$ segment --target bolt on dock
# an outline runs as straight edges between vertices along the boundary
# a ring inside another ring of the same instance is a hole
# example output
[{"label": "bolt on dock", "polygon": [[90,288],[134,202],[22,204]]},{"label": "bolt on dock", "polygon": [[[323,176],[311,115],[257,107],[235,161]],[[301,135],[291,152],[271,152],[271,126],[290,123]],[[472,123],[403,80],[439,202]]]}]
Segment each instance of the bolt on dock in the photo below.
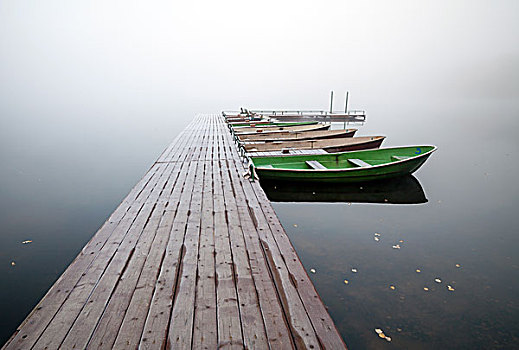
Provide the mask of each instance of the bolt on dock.
[{"label": "bolt on dock", "polygon": [[169,146],[88,243],[16,331],[2,349],[58,349],[93,348],[97,349],[164,348],[263,348],[283,349],[298,348],[346,348],[344,343],[313,285],[260,185],[243,177],[244,167],[223,118],[217,115],[199,115]]}]

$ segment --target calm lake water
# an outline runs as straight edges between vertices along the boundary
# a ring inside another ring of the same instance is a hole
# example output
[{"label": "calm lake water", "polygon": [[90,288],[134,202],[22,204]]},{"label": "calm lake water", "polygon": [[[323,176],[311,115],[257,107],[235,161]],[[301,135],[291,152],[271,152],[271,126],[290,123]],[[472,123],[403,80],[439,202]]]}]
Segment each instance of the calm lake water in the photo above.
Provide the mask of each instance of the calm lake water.
[{"label": "calm lake water", "polygon": [[[505,104],[489,101],[461,100],[440,111],[432,101],[415,101],[412,106],[403,105],[396,111],[387,111],[388,106],[369,105],[367,122],[359,127],[358,135],[387,135],[384,145],[435,144],[439,149],[412,178],[374,185],[295,190],[289,186],[271,184],[266,187],[278,215],[346,342],[351,349],[382,349],[390,346],[403,349],[474,348],[515,348],[519,340],[519,291],[518,216],[519,196],[516,128],[519,109],[516,102]],[[106,121],[99,119],[87,125],[64,119],[51,123],[44,119],[39,125],[27,127],[22,123],[2,135],[0,186],[0,310],[0,344],[6,340],[166,146],[191,118],[169,119],[163,116],[150,123],[143,120],[127,126],[123,119]],[[391,344],[374,333],[377,327],[392,338]]]}]

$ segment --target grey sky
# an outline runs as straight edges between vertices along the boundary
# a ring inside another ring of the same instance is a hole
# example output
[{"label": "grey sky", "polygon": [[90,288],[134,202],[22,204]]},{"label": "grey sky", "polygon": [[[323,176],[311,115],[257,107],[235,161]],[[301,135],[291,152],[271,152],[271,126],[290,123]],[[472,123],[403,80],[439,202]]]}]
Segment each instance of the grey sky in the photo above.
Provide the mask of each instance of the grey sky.
[{"label": "grey sky", "polygon": [[212,111],[244,105],[262,107],[326,107],[329,90],[334,89],[340,97],[347,88],[353,92],[359,107],[373,99],[383,99],[387,93],[427,95],[458,90],[468,97],[489,94],[496,98],[518,98],[519,67],[518,22],[519,2],[515,1],[205,1],[177,2],[155,1],[4,1],[0,3],[0,69],[2,109],[35,102],[41,107],[71,103],[111,109],[125,103],[169,109],[173,106],[187,112]]}]

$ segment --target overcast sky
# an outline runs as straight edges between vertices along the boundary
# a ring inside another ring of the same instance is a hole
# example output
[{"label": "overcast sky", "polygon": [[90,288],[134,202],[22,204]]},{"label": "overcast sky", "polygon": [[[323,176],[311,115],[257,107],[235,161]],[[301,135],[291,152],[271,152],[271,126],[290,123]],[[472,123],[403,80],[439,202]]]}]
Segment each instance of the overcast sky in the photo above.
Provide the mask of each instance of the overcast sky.
[{"label": "overcast sky", "polygon": [[514,103],[519,99],[519,0],[391,1],[227,1],[21,1],[0,1],[0,134],[4,139],[25,133],[37,134],[39,128],[55,122],[58,131],[64,125],[84,128],[93,127],[98,134],[103,123],[129,128],[145,128],[146,121],[158,127],[175,119],[187,121],[197,112],[218,112],[223,109],[250,108],[328,108],[329,91],[336,90],[336,109],[342,109],[345,90],[351,91],[351,108],[367,109],[370,117],[376,118],[376,110],[394,111],[410,103],[424,101],[446,109],[453,98],[470,101],[492,100],[499,105]]}]

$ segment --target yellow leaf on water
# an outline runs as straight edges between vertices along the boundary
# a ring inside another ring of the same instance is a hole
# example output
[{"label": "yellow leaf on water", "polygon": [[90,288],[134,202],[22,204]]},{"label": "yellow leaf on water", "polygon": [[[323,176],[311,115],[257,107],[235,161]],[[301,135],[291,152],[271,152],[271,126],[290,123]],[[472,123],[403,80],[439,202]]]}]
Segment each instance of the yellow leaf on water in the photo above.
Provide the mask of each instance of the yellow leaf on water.
[{"label": "yellow leaf on water", "polygon": [[312,268],[311,270],[310,268],[310,272],[315,274],[316,272],[316,270]]},{"label": "yellow leaf on water", "polygon": [[11,266],[15,266],[16,265],[15,261],[12,261],[11,264]]},{"label": "yellow leaf on water", "polygon": [[377,328],[376,330],[375,328],[375,332],[378,334],[382,334],[384,332],[382,330]]},{"label": "yellow leaf on water", "polygon": [[344,280],[345,285],[346,284],[349,284],[349,281],[348,280]]},{"label": "yellow leaf on water", "polygon": [[390,287],[389,288],[393,290],[397,289],[396,288],[394,285],[390,285]]},{"label": "yellow leaf on water", "polygon": [[429,288],[427,287],[422,288],[425,290],[423,291],[429,291]]},{"label": "yellow leaf on water", "polygon": [[380,338],[385,338],[386,337],[384,333],[380,333],[378,334]]},{"label": "yellow leaf on water", "polygon": [[416,269],[416,272],[419,273],[422,271],[420,269]]},{"label": "yellow leaf on water", "polygon": [[454,265],[458,268],[460,268],[462,266],[459,264]]}]

